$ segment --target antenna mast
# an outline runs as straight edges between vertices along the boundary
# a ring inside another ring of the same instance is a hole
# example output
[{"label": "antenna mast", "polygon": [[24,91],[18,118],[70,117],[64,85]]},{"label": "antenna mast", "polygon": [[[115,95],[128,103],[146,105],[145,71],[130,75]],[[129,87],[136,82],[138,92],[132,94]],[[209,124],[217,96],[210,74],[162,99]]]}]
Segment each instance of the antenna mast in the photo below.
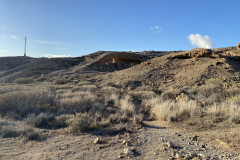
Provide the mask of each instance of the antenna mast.
[{"label": "antenna mast", "polygon": [[26,47],[27,37],[25,37],[25,42],[24,53],[24,57],[26,57]]}]

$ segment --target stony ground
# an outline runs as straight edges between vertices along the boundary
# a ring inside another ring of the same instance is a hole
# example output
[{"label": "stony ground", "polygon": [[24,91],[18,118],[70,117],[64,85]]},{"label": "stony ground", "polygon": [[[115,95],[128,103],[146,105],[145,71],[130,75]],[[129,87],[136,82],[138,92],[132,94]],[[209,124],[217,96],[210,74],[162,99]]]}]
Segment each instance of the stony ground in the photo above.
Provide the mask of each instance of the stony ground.
[{"label": "stony ground", "polygon": [[19,141],[18,139],[10,138],[0,139],[0,158],[3,159],[74,159],[89,160],[102,159],[106,160],[121,159],[157,159],[161,160],[176,159],[219,159],[219,160],[226,159],[231,159],[240,160],[239,153],[225,149],[220,149],[213,145],[212,146],[211,136],[207,137],[201,137],[205,134],[200,134],[196,135],[194,132],[175,128],[164,122],[152,121],[145,122],[144,127],[132,133],[124,132],[118,135],[104,137],[91,134],[83,134],[78,136],[64,135],[62,130],[54,130],[48,133],[48,138],[41,142],[27,141],[29,142]]}]

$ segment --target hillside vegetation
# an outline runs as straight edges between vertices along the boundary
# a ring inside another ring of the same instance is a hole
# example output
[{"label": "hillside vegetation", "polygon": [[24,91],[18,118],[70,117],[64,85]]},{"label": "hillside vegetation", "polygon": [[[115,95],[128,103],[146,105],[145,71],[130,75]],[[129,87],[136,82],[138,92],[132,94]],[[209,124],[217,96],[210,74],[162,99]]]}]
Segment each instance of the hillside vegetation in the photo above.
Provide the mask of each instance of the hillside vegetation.
[{"label": "hillside vegetation", "polygon": [[[232,131],[214,138],[228,143],[228,150],[240,152],[240,139],[236,134],[240,128],[240,64],[240,54],[235,47],[214,49],[195,49],[188,51],[159,52],[155,51],[135,52],[97,52],[86,56],[73,58],[54,58],[6,57],[0,58],[0,114],[2,123],[0,123],[0,137],[5,138],[18,138],[27,141],[44,141],[50,137],[53,132],[60,132],[66,135],[80,135],[84,133],[101,136],[113,136],[125,133],[135,133],[145,126],[144,122],[156,120],[169,123],[172,127],[199,132],[212,132],[224,129]],[[21,127],[16,127],[14,123],[22,123]],[[3,121],[10,124],[4,126]]]}]

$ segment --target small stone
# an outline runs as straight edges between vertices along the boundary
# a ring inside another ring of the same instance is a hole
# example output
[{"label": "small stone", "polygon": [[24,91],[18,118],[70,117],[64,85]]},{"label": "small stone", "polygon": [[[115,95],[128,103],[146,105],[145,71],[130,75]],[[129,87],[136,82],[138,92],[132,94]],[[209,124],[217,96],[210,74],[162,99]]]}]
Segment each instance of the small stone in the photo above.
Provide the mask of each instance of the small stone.
[{"label": "small stone", "polygon": [[184,158],[185,160],[189,160],[193,157],[189,154],[186,154]]},{"label": "small stone", "polygon": [[120,159],[125,157],[123,155],[119,155],[118,158],[120,158]]},{"label": "small stone", "polygon": [[134,154],[133,150],[129,148],[125,148],[123,152],[125,155],[129,156],[134,155]]},{"label": "small stone", "polygon": [[116,139],[120,139],[120,137],[121,136],[117,135]]},{"label": "small stone", "polygon": [[201,160],[199,157],[195,157],[191,160]]},{"label": "small stone", "polygon": [[175,156],[177,159],[182,157],[181,156],[179,153],[178,153],[177,152]]},{"label": "small stone", "polygon": [[199,136],[194,135],[192,138],[193,141],[197,141],[197,140]]},{"label": "small stone", "polygon": [[126,144],[128,142],[125,140],[123,140],[122,144]]},{"label": "small stone", "polygon": [[159,150],[162,151],[166,151],[168,149],[164,147],[163,147]]},{"label": "small stone", "polygon": [[206,155],[205,155],[201,153],[199,153],[198,156],[199,157],[203,159],[205,158],[206,160]]},{"label": "small stone", "polygon": [[98,136],[94,141],[94,144],[99,144],[100,142],[100,140]]},{"label": "small stone", "polygon": [[202,144],[200,144],[201,149],[202,148],[206,148],[206,146],[203,142]]},{"label": "small stone", "polygon": [[164,144],[164,145],[168,147],[168,148],[172,148],[176,147],[176,145],[170,141],[169,141]]},{"label": "small stone", "polygon": [[191,157],[197,157],[197,153],[196,152],[192,152],[190,153]]}]

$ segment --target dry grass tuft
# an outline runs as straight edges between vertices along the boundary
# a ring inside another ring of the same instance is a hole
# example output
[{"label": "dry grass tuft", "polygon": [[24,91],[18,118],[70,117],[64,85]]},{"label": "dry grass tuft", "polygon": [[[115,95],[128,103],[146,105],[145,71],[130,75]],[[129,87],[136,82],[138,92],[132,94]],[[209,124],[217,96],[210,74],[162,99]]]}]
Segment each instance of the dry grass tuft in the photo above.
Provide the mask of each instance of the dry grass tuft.
[{"label": "dry grass tuft", "polygon": [[65,113],[82,113],[89,112],[92,110],[99,110],[101,113],[101,111],[104,107],[102,104],[104,103],[102,98],[96,95],[89,92],[73,92],[75,93],[70,92],[63,95],[61,96],[63,97],[59,97],[58,104],[59,108]]},{"label": "dry grass tuft", "polygon": [[13,83],[22,84],[29,84],[34,82],[34,79],[30,78],[19,78],[15,80],[14,79]]},{"label": "dry grass tuft", "polygon": [[67,121],[67,122],[69,126],[66,128],[66,132],[72,134],[77,134],[83,132],[90,131],[88,130],[93,129],[92,125],[93,121],[92,117],[87,114],[82,114],[78,113],[78,114],[75,115],[77,116],[72,116],[72,118]]},{"label": "dry grass tuft", "polygon": [[19,118],[23,117],[23,118],[30,114],[39,112],[42,106],[40,105],[53,103],[54,97],[51,92],[45,89],[32,88],[31,90],[19,91],[14,91],[5,93],[0,95],[0,114],[3,116],[13,115],[15,114],[19,116],[20,117],[12,117],[15,118]]},{"label": "dry grass tuft", "polygon": [[151,115],[157,119],[164,121],[182,121],[190,118],[199,114],[199,110],[195,102],[191,101],[173,101],[167,100],[167,101],[160,99],[162,98],[157,97],[157,98],[150,99],[148,103],[151,107]]},{"label": "dry grass tuft", "polygon": [[120,100],[120,106],[119,106],[122,112],[128,116],[133,116],[133,113],[134,115],[136,111],[136,107],[132,101],[132,98],[128,95],[126,96]]},{"label": "dry grass tuft", "polygon": [[32,126],[39,128],[51,128],[55,126],[55,118],[54,114],[42,113],[40,113],[40,114],[36,116],[33,114],[31,115],[26,119],[26,123]]}]

